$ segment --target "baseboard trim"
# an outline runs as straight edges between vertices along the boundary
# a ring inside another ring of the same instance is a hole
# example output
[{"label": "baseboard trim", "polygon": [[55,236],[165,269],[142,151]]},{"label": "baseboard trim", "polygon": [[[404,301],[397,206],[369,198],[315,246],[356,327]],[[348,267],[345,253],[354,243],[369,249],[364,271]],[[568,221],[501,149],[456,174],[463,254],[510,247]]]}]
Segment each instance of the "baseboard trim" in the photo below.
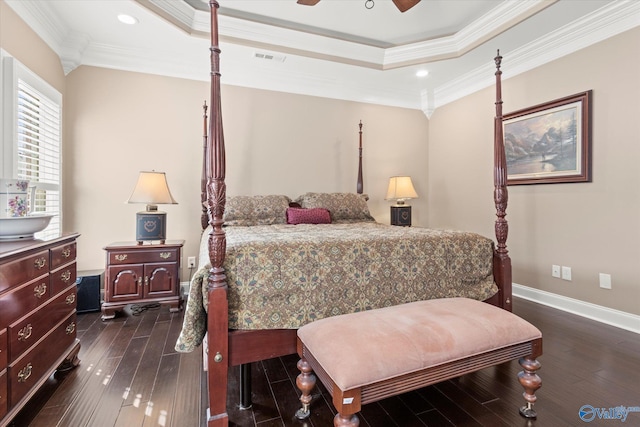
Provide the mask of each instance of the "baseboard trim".
[{"label": "baseboard trim", "polygon": [[180,283],[180,288],[181,294],[185,299],[187,295],[188,296],[190,288],[190,282],[186,281],[184,281]]},{"label": "baseboard trim", "polygon": [[616,327],[640,334],[640,316],[582,301],[541,290],[513,283],[513,295],[517,297],[538,303],[587,318]]}]

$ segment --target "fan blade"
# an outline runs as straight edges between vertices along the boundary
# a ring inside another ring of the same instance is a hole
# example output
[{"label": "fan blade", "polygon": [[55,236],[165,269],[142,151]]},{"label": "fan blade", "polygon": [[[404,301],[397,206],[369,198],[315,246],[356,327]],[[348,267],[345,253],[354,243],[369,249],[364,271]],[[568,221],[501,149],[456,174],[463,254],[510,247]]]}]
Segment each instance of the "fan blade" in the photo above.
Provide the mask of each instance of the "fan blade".
[{"label": "fan blade", "polygon": [[420,0],[393,0],[393,2],[400,11],[400,12],[404,12],[408,10],[420,2]]},{"label": "fan blade", "polygon": [[317,4],[320,0],[297,0],[297,3],[303,5],[312,6]]}]

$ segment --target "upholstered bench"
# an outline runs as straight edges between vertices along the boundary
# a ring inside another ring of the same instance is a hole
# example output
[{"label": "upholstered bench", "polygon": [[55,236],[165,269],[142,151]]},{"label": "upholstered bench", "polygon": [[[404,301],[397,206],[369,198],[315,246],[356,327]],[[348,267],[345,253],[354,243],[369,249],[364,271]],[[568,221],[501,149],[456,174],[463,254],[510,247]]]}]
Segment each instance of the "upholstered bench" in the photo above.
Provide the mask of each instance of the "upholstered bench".
[{"label": "upholstered bench", "polygon": [[307,324],[298,330],[299,373],[296,383],[301,392],[302,407],[295,415],[301,419],[310,416],[311,390],[315,385],[317,375],[330,393],[337,412],[333,426],[358,426],[359,422],[357,415],[362,405],[400,394],[518,358],[524,370],[518,374],[526,403],[519,412],[528,419],[537,417],[532,405],[536,400],[535,392],[541,385],[541,380],[535,372],[541,367],[536,358],[542,354],[542,336],[538,329],[512,313],[482,302],[464,298],[450,298],[424,301],[327,318]]}]

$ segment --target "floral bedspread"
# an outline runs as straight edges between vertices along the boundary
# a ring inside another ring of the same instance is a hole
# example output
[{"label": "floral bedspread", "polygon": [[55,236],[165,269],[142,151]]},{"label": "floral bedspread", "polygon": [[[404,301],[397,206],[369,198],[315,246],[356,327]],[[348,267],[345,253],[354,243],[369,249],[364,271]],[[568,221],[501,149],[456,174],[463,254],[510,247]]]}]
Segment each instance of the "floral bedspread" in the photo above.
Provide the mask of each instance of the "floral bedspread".
[{"label": "floral bedspread", "polygon": [[[468,232],[390,226],[372,222],[352,224],[277,225],[226,227],[227,251],[224,267],[227,274],[230,329],[269,329],[298,328],[309,322],[326,317],[433,298],[462,297],[484,300],[498,292],[492,274],[493,241],[488,238]],[[206,331],[207,283],[208,263],[193,276],[182,331],[176,346],[176,351],[189,352],[201,343]],[[200,251],[200,260],[207,260],[208,229],[203,235]]]}]

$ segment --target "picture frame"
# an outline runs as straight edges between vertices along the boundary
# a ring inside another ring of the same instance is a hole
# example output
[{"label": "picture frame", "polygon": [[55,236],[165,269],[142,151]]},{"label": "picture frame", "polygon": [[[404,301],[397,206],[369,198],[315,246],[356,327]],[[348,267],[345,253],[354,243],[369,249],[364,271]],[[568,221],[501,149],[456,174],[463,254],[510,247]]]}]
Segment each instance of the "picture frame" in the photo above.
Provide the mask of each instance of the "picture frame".
[{"label": "picture frame", "polygon": [[592,91],[590,90],[506,114],[503,118],[503,130],[507,163],[507,185],[591,182],[591,115]]}]

